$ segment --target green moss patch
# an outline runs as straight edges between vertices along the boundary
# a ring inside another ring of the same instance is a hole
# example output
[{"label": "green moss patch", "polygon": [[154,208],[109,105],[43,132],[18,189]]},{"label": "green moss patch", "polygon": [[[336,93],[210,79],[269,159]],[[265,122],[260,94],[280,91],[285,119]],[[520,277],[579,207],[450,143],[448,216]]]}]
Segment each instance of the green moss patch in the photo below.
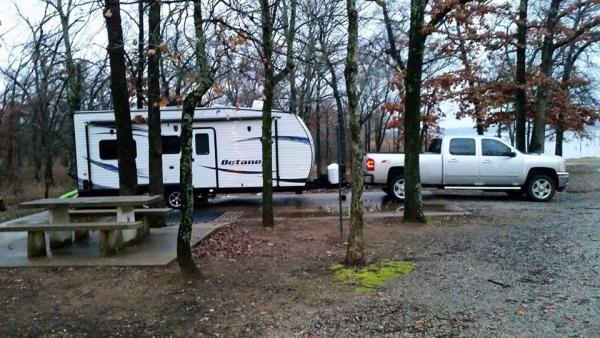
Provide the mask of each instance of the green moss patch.
[{"label": "green moss patch", "polygon": [[367,292],[379,288],[387,281],[401,277],[401,276],[414,270],[415,264],[410,262],[396,261],[380,263],[373,263],[360,268],[348,268],[341,264],[335,264],[330,267],[335,273],[336,278],[341,281],[351,283],[358,285],[357,291],[361,292]]}]

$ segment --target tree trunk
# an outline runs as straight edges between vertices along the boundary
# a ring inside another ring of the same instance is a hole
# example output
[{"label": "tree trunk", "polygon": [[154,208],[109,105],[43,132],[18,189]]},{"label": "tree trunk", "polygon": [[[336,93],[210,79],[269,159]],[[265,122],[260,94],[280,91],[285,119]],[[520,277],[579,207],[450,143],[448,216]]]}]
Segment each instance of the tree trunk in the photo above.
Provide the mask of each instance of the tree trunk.
[{"label": "tree trunk", "polygon": [[[272,196],[273,192],[272,137],[272,110],[274,103],[276,85],[287,75],[293,70],[293,61],[288,51],[285,69],[275,75],[273,58],[274,52],[273,32],[274,28],[274,20],[276,6],[272,6],[268,0],[260,0],[261,14],[261,32],[262,30],[261,43],[262,57],[264,76],[264,91],[263,89],[264,101],[262,111],[262,158],[263,180],[262,212],[263,226],[268,227],[274,227]],[[295,28],[296,0],[293,0],[291,14],[289,31],[286,39],[292,42],[287,46],[288,50],[293,49],[293,41],[295,34]],[[275,7],[272,12],[271,7]]]},{"label": "tree trunk", "polygon": [[148,20],[149,36],[149,50],[154,50],[148,54],[148,78],[149,82],[148,91],[148,110],[149,166],[149,192],[153,195],[164,195],[162,161],[161,123],[160,102],[160,65],[159,61],[161,53],[160,46],[161,41],[160,20],[161,0],[151,0],[149,10]]},{"label": "tree trunk", "polygon": [[421,140],[419,136],[421,118],[420,120],[422,74],[425,37],[422,31],[424,24],[424,16],[426,4],[426,0],[411,0],[411,13],[409,35],[409,48],[405,81],[405,103],[404,136],[405,168],[404,172],[405,186],[404,220],[408,222],[425,222],[421,192],[419,157],[421,146]]},{"label": "tree trunk", "polygon": [[[485,129],[481,118],[477,118],[476,121],[476,130],[478,135],[484,135]],[[477,112],[477,108],[475,108],[476,110]]]},{"label": "tree trunk", "polygon": [[70,27],[69,16],[70,7],[66,13],[63,8],[63,4],[62,0],[57,0],[56,7],[58,11],[61,22],[62,36],[63,42],[65,49],[65,64],[67,76],[67,86],[69,109],[69,118],[68,141],[67,143],[69,147],[68,152],[68,169],[69,173],[75,173],[76,168],[75,163],[74,126],[73,118],[74,112],[81,109],[81,73],[79,67],[75,67],[73,59],[73,55],[69,30]]},{"label": "tree trunk", "polygon": [[[469,94],[468,99],[473,105],[476,125],[475,127],[478,135],[483,135],[486,129],[483,123],[484,112],[481,106],[480,99],[477,94]],[[460,57],[464,67],[467,74],[472,75],[473,72],[470,61],[471,59],[466,48],[465,44],[463,39],[459,39]],[[471,90],[474,90],[477,85],[471,76],[468,80],[468,85]],[[460,37],[462,35],[460,23],[457,21],[456,27],[457,29],[457,33]]]},{"label": "tree trunk", "polygon": [[[578,49],[574,42],[569,46],[565,61],[563,67],[563,72],[561,82],[561,88],[566,91],[570,93],[569,82],[571,79],[571,74],[575,67],[575,63],[580,55],[586,48],[593,43],[589,41]],[[561,110],[558,115],[558,123],[556,128],[556,132],[555,155],[559,156],[563,156],[564,130],[564,126],[562,122],[564,118],[564,112]]]},{"label": "tree trunk", "polygon": [[263,182],[262,209],[262,214],[263,226],[268,227],[273,227],[274,225],[273,207],[272,203],[273,199],[273,181],[272,177],[273,173],[272,154],[272,118],[271,114],[274,97],[274,85],[272,81],[272,77],[267,76],[265,79],[264,92],[265,99],[263,104],[262,115],[262,160]]},{"label": "tree trunk", "polygon": [[317,169],[317,179],[320,179],[321,175],[322,165],[322,161],[321,138],[321,99],[320,95],[321,91],[321,82],[320,77],[317,81],[317,95],[315,111],[316,119],[316,130],[315,135],[316,140],[315,145],[316,151],[315,157]]},{"label": "tree trunk", "polygon": [[330,163],[331,162],[330,155],[330,137],[329,118],[328,114],[326,112],[325,119],[325,146],[325,157],[326,163]]},{"label": "tree trunk", "polygon": [[263,182],[262,207],[262,219],[264,227],[274,227],[272,199],[273,187],[272,173],[273,169],[272,160],[272,111],[275,87],[274,80],[274,66],[272,61],[273,55],[273,20],[268,0],[261,0],[261,14],[262,36],[261,46],[263,55],[264,87],[263,95],[264,99],[262,110],[262,160]]},{"label": "tree trunk", "polygon": [[525,152],[527,143],[526,136],[526,85],[527,81],[526,76],[526,60],[527,38],[527,26],[528,0],[520,0],[519,11],[519,15],[517,25],[517,42],[516,53],[517,57],[516,66],[516,75],[515,80],[516,84],[515,97],[515,131],[516,147],[520,152]]},{"label": "tree trunk", "polygon": [[341,95],[337,86],[338,81],[334,66],[333,65],[330,60],[327,60],[328,66],[332,77],[331,84],[334,97],[336,103],[337,111],[337,122],[339,127],[340,149],[339,159],[340,170],[345,170],[346,164],[346,154],[347,152],[346,147],[347,141],[345,121],[344,116],[344,112]]},{"label": "tree trunk", "polygon": [[[544,153],[545,137],[545,122],[548,105],[549,86],[544,79],[543,82],[539,85],[536,96],[536,109],[529,152],[540,153]],[[546,33],[542,45],[540,71],[547,79],[551,79],[552,75],[554,44],[554,39],[555,31],[558,20],[558,12],[559,6],[562,0],[552,0],[548,13],[545,26]]]},{"label": "tree trunk", "polygon": [[347,52],[345,72],[346,88],[348,100],[348,107],[350,119],[350,123],[352,174],[352,188],[349,235],[345,263],[348,265],[360,265],[364,264],[363,224],[363,203],[362,198],[363,188],[363,184],[361,172],[362,148],[360,124],[358,110],[357,80],[358,70],[357,56],[358,26],[358,13],[356,7],[356,0],[347,0],[348,26],[348,37]]},{"label": "tree trunk", "polygon": [[135,158],[135,145],[132,134],[132,124],[128,98],[129,98],[127,85],[125,55],[122,26],[121,27],[120,5],[119,0],[105,0],[104,16],[105,18],[108,36],[108,47],[107,47],[110,63],[110,87],[116,122],[117,137],[118,166],[120,190],[120,195],[133,195],[137,193],[137,172]]},{"label": "tree trunk", "polygon": [[177,258],[180,268],[184,274],[195,274],[199,273],[199,269],[195,264],[192,257],[190,244],[192,231],[194,204],[192,160],[192,145],[193,119],[196,106],[200,103],[202,98],[212,85],[213,81],[206,53],[206,44],[205,35],[203,29],[203,21],[201,5],[201,0],[194,0],[194,23],[196,42],[196,62],[200,72],[200,77],[199,82],[194,89],[185,99],[183,105],[181,131],[180,188],[182,198],[181,219],[178,232],[177,243]]},{"label": "tree trunk", "polygon": [[144,9],[145,1],[139,1],[138,6],[138,57],[136,73],[136,92],[137,108],[142,109],[144,105],[143,86],[144,64],[145,66],[144,53]]},{"label": "tree trunk", "polygon": [[557,129],[556,132],[556,138],[555,151],[555,155],[559,156],[563,156],[563,151],[564,135],[564,131],[560,129]]},{"label": "tree trunk", "polygon": [[[293,63],[294,51],[293,47],[294,41],[297,4],[297,0],[290,0],[290,14],[287,19],[288,23],[286,30],[287,58],[287,63]],[[290,92],[289,109],[289,113],[293,114],[297,114],[297,91],[295,81],[295,72],[291,71],[289,78]]]}]

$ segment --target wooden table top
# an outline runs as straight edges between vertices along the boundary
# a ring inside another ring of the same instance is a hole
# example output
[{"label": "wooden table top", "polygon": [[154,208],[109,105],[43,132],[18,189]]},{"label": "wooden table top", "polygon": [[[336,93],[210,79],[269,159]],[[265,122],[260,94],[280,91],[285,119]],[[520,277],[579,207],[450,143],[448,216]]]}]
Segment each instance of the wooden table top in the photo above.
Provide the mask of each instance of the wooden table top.
[{"label": "wooden table top", "polygon": [[157,195],[136,195],[132,196],[113,196],[91,197],[81,197],[66,199],[56,198],[40,199],[19,204],[19,208],[44,208],[67,207],[111,207],[134,206],[139,206],[156,203],[161,201],[164,197]]}]

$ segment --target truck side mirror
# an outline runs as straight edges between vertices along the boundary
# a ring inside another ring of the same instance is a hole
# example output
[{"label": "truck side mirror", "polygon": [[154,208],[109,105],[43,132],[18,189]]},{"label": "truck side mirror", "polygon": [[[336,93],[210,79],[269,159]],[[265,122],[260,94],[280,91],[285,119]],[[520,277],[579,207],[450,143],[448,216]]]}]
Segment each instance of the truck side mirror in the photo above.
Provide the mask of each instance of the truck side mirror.
[{"label": "truck side mirror", "polygon": [[509,154],[509,157],[513,157],[513,158],[517,156],[517,153],[513,151],[512,150]]}]

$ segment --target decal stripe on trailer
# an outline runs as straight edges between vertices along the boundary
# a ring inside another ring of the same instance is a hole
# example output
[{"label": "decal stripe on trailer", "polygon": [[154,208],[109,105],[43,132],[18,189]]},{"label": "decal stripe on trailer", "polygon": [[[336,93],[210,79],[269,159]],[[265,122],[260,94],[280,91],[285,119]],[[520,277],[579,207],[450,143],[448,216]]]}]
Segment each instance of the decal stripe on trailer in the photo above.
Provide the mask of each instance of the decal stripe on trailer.
[{"label": "decal stripe on trailer", "polygon": [[[103,169],[116,173],[118,173],[118,166],[111,164],[105,163],[87,158],[86,158],[89,162]],[[144,178],[148,178],[148,175],[146,175],[142,174],[138,169],[137,173],[138,177]]]},{"label": "decal stripe on trailer", "polygon": [[[291,136],[276,136],[275,138],[279,140],[298,142],[310,145],[310,141],[309,139],[305,137]],[[262,138],[260,137],[251,137],[253,138],[249,138],[236,141],[237,142],[245,142],[250,141],[259,140]]]},{"label": "decal stripe on trailer", "polygon": [[217,167],[201,166],[208,169],[227,172],[231,173],[248,174],[262,174],[262,170],[260,171],[249,171],[239,170],[220,168]]}]

